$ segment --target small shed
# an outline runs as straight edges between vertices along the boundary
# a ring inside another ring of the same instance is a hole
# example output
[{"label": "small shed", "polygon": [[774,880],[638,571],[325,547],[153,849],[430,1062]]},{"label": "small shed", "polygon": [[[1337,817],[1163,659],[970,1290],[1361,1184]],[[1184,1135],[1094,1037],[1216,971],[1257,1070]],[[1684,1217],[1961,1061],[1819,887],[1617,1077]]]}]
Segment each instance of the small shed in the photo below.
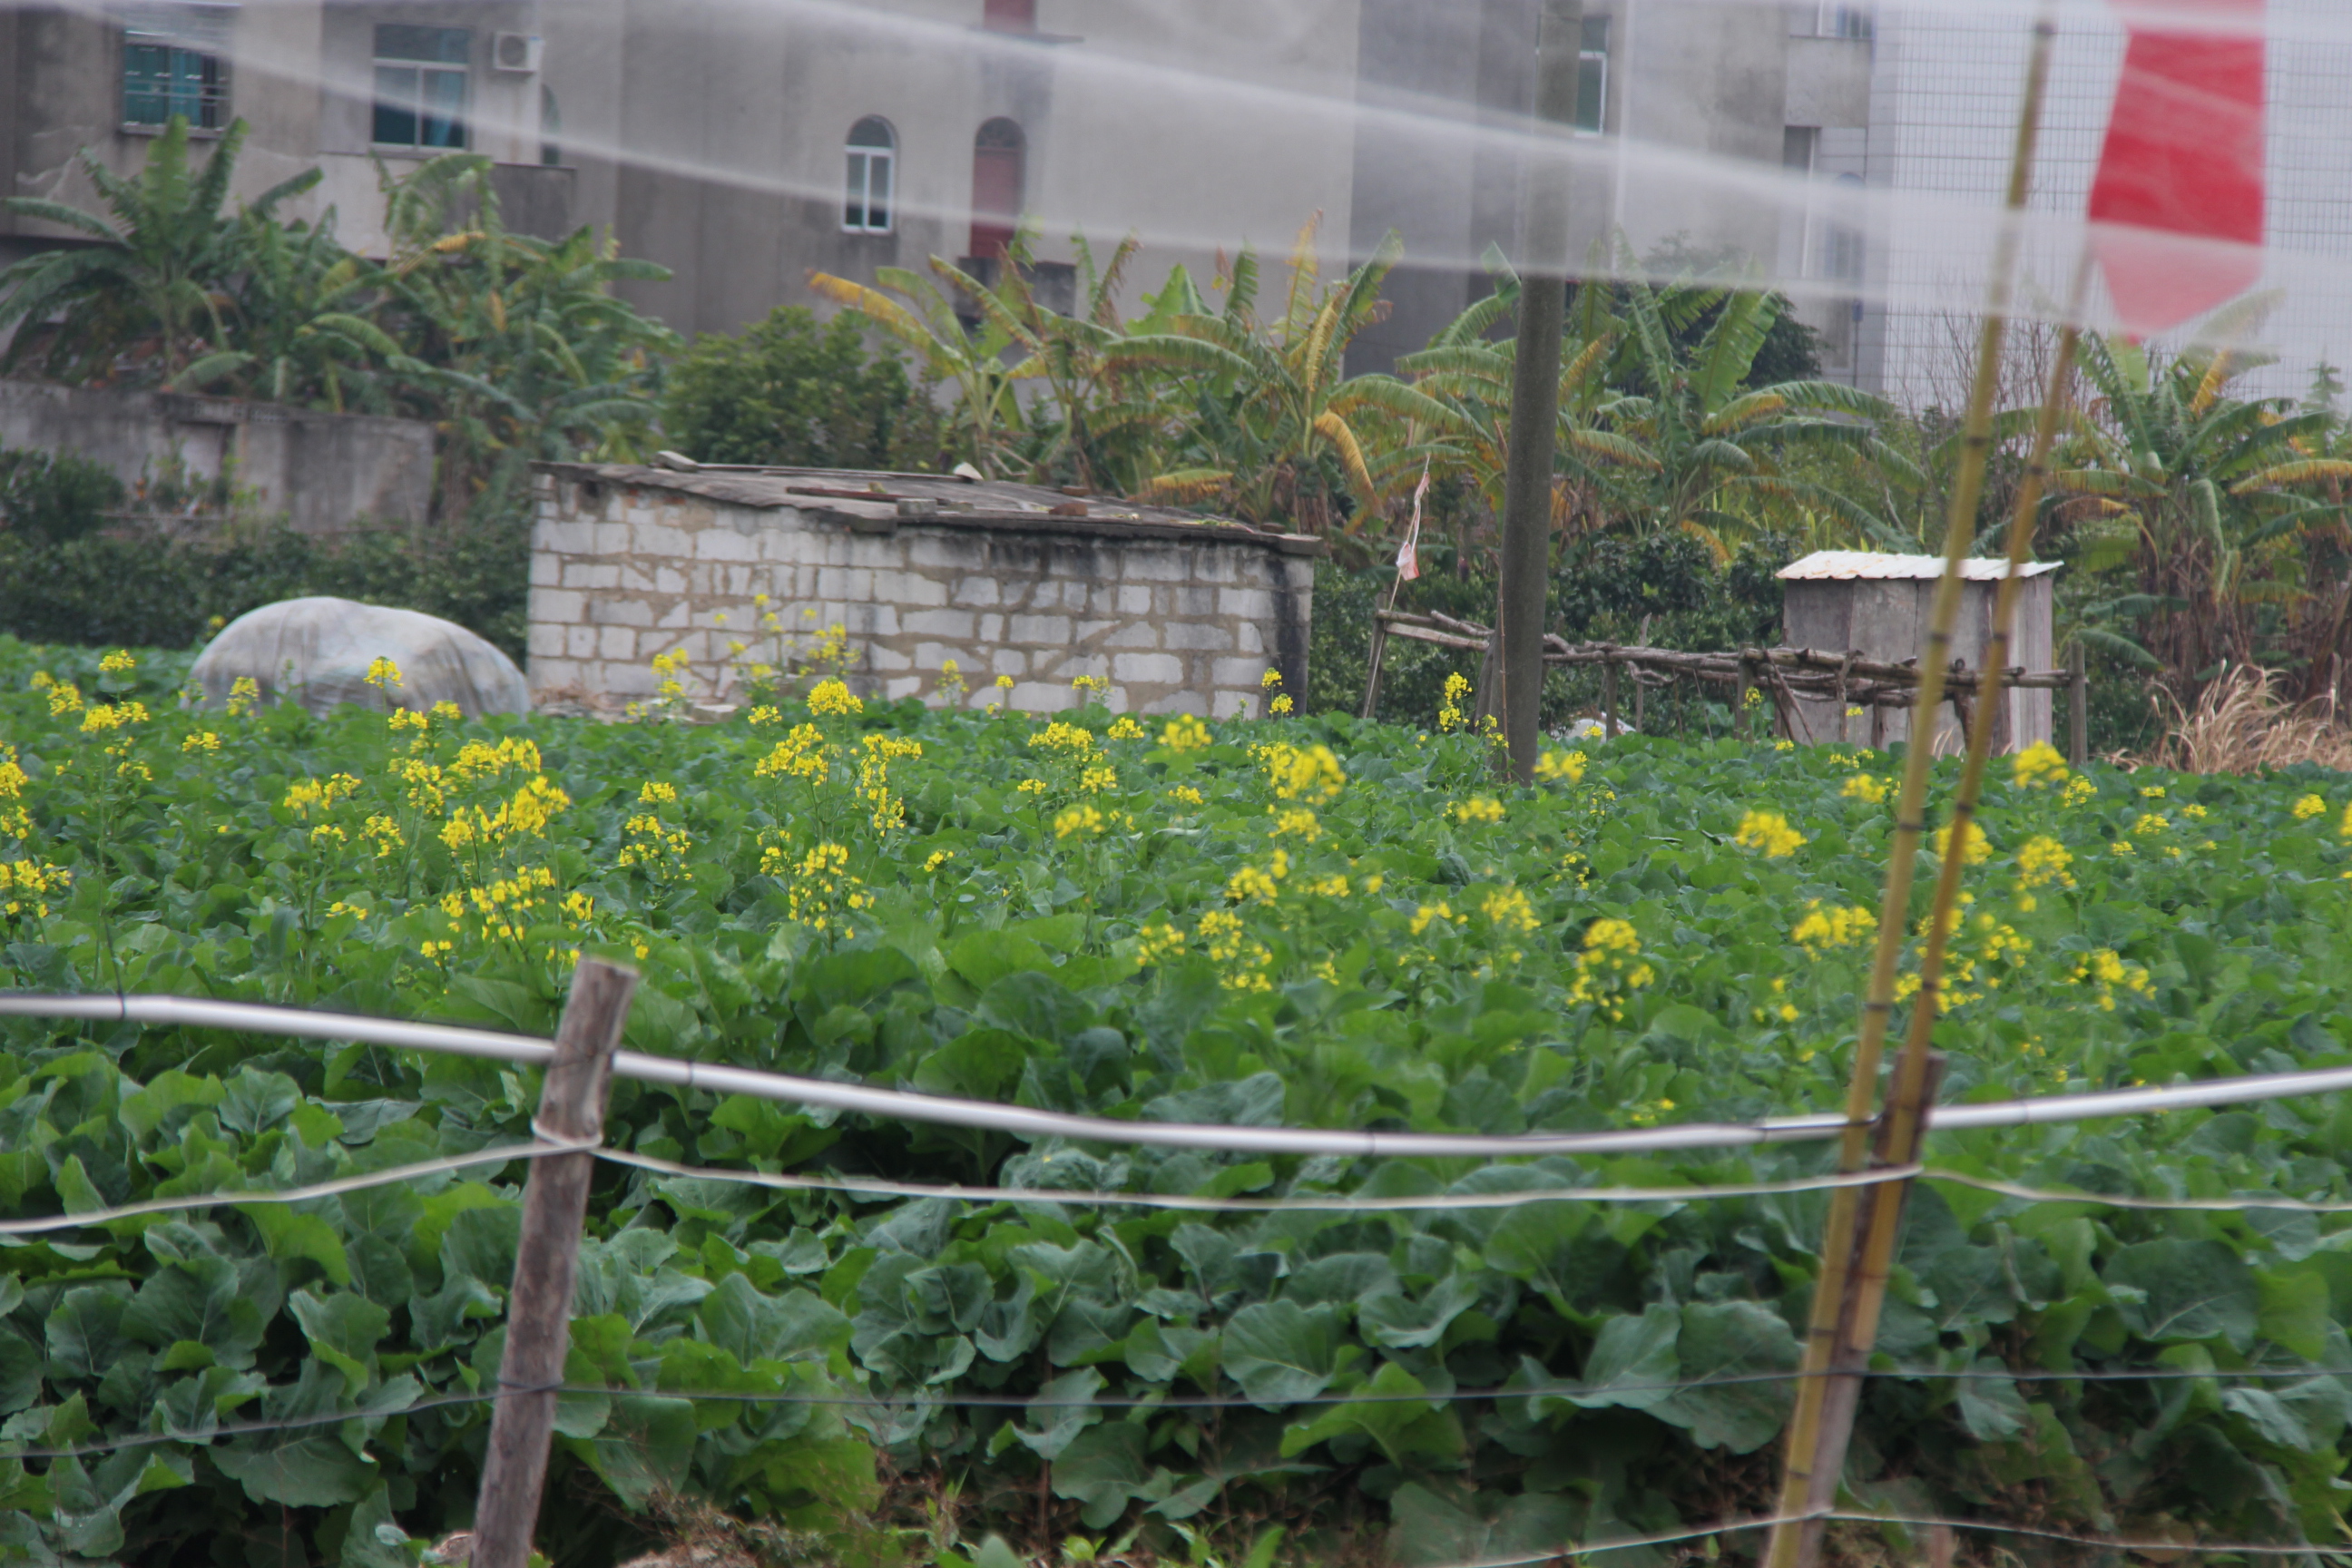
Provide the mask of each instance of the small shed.
[{"label": "small shed", "polygon": [[[1822,550],[1793,563],[1778,574],[1784,585],[1784,642],[1792,647],[1892,663],[1922,657],[1937,585],[1945,563],[1940,556]],[[2011,640],[2010,667],[2036,674],[2053,673],[2053,596],[2052,577],[2057,563],[2026,564]],[[1972,670],[1982,668],[1997,588],[2008,567],[2004,560],[1971,559],[1962,562],[1963,599],[1950,654]],[[1997,753],[2013,752],[2053,737],[2053,692],[2045,689],[2010,689],[1993,717],[1992,750]],[[1814,737],[1881,744],[1909,738],[1911,712],[1904,709],[1873,710],[1874,733],[1863,733],[1832,699],[1800,696],[1797,700],[1804,724]],[[1957,752],[1963,744],[1958,719],[1948,705],[1938,710],[1934,744],[1938,752]]]},{"label": "small shed", "polygon": [[662,656],[692,696],[717,705],[740,700],[747,662],[782,666],[823,626],[845,628],[849,684],[859,695],[1052,711],[1082,700],[1072,680],[1086,677],[1115,711],[1255,717],[1269,700],[1269,668],[1297,702],[1304,700],[1317,539],[1129,501],[953,475],[701,465],[666,453],[664,466],[538,463],[529,616],[530,681],[537,700],[605,709],[653,695],[660,677],[649,663]]}]

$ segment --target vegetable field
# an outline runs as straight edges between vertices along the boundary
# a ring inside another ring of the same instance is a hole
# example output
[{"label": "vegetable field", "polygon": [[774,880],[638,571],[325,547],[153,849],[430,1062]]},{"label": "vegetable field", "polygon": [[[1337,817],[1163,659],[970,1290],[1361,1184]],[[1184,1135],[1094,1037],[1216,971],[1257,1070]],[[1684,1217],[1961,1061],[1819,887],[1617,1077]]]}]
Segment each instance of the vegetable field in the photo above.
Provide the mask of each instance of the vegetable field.
[{"label": "vegetable field", "polygon": [[[1893,759],[1862,750],[1628,740],[1548,755],[1534,787],[1499,785],[1479,738],[1321,717],[1214,725],[1084,708],[1054,718],[860,703],[833,680],[713,726],[297,710],[182,711],[172,658],[0,647],[0,986],[243,997],[549,1033],[577,953],[641,968],[631,1048],[1129,1119],[1505,1132],[1751,1118],[1839,1105],[1889,834]],[[767,1522],[778,1558],[880,1565],[958,1561],[989,1535],[1063,1562],[1124,1550],[1215,1563],[1386,1556],[1408,1567],[1520,1556],[1767,1511],[1825,1200],[1818,1191],[1675,1204],[1379,1210],[1381,1197],[1793,1179],[1825,1168],[1817,1146],[1637,1161],[1256,1160],[1023,1142],[616,1083],[607,1139],[658,1160],[723,1170],[1228,1197],[1356,1194],[1364,1209],[1244,1213],[881,1195],[599,1167],[543,1543],[557,1564],[600,1568],[685,1497]],[[471,1510],[525,1173],[518,1161],[288,1205],[226,1205],[0,1239],[0,1554],[30,1562],[394,1566]],[[1930,1183],[1916,1194],[1850,1470],[1858,1509],[1992,1517],[2062,1531],[2341,1544],[2352,1400],[2352,1228],[2308,1211],[2144,1212]],[[2352,1061],[2352,784],[2332,773],[2240,779],[2069,768],[2046,748],[1998,766],[1954,952],[1945,1099],[1993,1099]],[[497,1064],[180,1031],[8,1022],[0,1041],[0,1218],[333,1179],[527,1139],[536,1084]],[[2095,1194],[2352,1200],[2352,1105],[2334,1100],[1936,1138],[1943,1168]],[[1916,1551],[1899,1527],[1844,1527],[1854,1553]],[[1756,1541],[1608,1552],[1604,1568],[1759,1544]]]}]

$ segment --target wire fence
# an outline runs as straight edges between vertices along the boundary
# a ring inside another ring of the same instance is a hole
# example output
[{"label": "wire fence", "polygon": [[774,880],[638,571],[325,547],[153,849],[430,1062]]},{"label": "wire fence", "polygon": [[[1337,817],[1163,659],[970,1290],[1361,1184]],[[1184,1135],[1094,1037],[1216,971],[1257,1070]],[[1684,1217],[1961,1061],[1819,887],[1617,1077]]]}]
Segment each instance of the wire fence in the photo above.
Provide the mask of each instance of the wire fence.
[{"label": "wire fence", "polygon": [[[0,1237],[34,1237],[216,1206],[297,1204],[569,1153],[646,1174],[874,1200],[939,1200],[971,1205],[1057,1205],[1238,1214],[1505,1210],[1549,1204],[1675,1205],[1928,1182],[1952,1184],[2014,1200],[2147,1211],[2352,1214],[2352,1201],[2263,1194],[2215,1197],[2116,1194],[2030,1185],[1919,1163],[1782,1179],[1651,1186],[1535,1186],[1507,1191],[1361,1196],[1348,1193],[1227,1195],[913,1182],[848,1173],[803,1174],[683,1163],[552,1133],[534,1121],[531,1139],[297,1185],[232,1188],[0,1221]],[[614,1074],[677,1087],[1054,1140],[1216,1150],[1236,1153],[1484,1156],[1490,1160],[1827,1141],[1846,1129],[1843,1117],[1810,1115],[1619,1131],[1465,1136],[1119,1121],[614,1051]],[[1057,1397],[925,1389],[877,1393],[751,1392],[547,1381],[513,1384],[429,1394],[375,1407],[131,1433],[100,1441],[45,1446],[0,1443],[0,1460],[50,1464],[164,1445],[203,1445],[448,1408],[553,1396],[660,1398],[718,1404],[811,1405],[884,1411],[934,1409],[1288,1409],[1391,1404],[1454,1405],[1597,1394],[1576,1382],[1394,1392],[1342,1390],[1267,1401],[1231,1394]],[[546,1067],[558,1050],[550,1040],[482,1030],[188,997],[0,995],[0,1016],[132,1023],[352,1041]],[[1837,1522],[2007,1536],[2095,1550],[2160,1555],[2306,1556],[2343,1550],[2307,1542],[2221,1542],[2083,1533],[2007,1521],[1828,1509],[1727,1520],[1661,1534],[1562,1542],[1537,1552],[1452,1564],[1448,1568],[1509,1568],[1601,1552],[1674,1546],[1795,1524]],[[2352,1089],[2352,1068],[2332,1068],[1936,1109],[1928,1131],[2044,1124],[2247,1102]],[[1894,1364],[1854,1369],[1744,1372],[1605,1385],[1611,1397],[1847,1377],[1960,1383],[2255,1383],[2308,1379],[2327,1371],[2315,1365],[2025,1369]]]}]

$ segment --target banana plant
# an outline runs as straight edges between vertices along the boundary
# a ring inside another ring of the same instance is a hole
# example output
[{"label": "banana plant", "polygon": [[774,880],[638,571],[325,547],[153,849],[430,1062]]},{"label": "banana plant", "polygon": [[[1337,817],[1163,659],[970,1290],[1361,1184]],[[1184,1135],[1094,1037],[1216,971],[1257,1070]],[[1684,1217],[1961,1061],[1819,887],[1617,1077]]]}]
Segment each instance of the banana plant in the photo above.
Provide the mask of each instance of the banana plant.
[{"label": "banana plant", "polygon": [[389,405],[383,368],[404,352],[371,317],[381,292],[380,268],[342,248],[336,237],[336,213],[331,208],[316,225],[283,224],[249,213],[244,216],[244,273],[234,286],[235,346],[215,350],[186,365],[167,384],[179,389],[218,388],[278,403],[321,404],[335,413],[346,412],[355,401],[366,411],[383,412]]},{"label": "banana plant", "polygon": [[[8,214],[65,226],[93,243],[41,251],[0,269],[0,330],[17,329],[0,360],[0,369],[31,362],[48,374],[76,381],[104,381],[121,373],[168,382],[186,365],[193,352],[228,347],[227,283],[244,269],[252,226],[228,207],[228,188],[248,127],[240,118],[226,129],[199,172],[190,168],[188,123],[175,115],[149,148],[146,164],[135,177],[118,176],[83,148],[75,161],[99,192],[108,216],[47,198],[7,197],[0,205]],[[321,175],[313,168],[278,184],[242,209],[247,218],[268,221],[281,203],[313,187]]]},{"label": "banana plant", "polygon": [[[809,285],[821,298],[866,316],[886,333],[913,351],[930,377],[955,388],[950,435],[979,471],[990,478],[1005,477],[1024,468],[1015,450],[1023,422],[1015,384],[1039,374],[1032,354],[1017,367],[1005,359],[1016,342],[1010,322],[1016,317],[1002,279],[993,289],[941,258],[929,258],[930,277],[901,267],[877,268],[875,288],[818,270],[809,273]],[[954,304],[957,298],[990,298],[999,308],[968,331]]]},{"label": "banana plant", "polygon": [[[1891,524],[1849,491],[1792,470],[1785,457],[1802,449],[1824,450],[1861,471],[1898,470],[1906,483],[1923,479],[1878,434],[1895,410],[1882,399],[1838,383],[1799,379],[1752,388],[1748,377],[1782,305],[1769,292],[1674,284],[1662,290],[1637,278],[1618,286],[1628,379],[1639,389],[1608,403],[1603,410],[1613,427],[1646,452],[1651,462],[1621,469],[1615,505],[1643,529],[1682,529],[1706,541],[1720,560],[1728,560],[1732,544],[1776,511],[1818,509],[1873,539],[1891,533]],[[1709,310],[1714,318],[1695,347],[1685,353],[1675,345],[1674,320]]]},{"label": "banana plant", "polygon": [[[1498,248],[1490,246],[1485,258],[1496,288],[1434,334],[1428,347],[1397,362],[1419,390],[1447,404],[1461,417],[1453,441],[1433,446],[1436,471],[1459,471],[1496,515],[1503,509],[1517,339],[1496,340],[1489,335],[1497,325],[1515,318],[1523,283]],[[1607,370],[1621,339],[1616,324],[1595,307],[1603,294],[1586,289],[1569,321],[1558,392],[1557,467],[1551,509],[1555,530],[1606,523],[1601,500],[1610,470],[1655,468],[1656,461],[1640,444],[1607,426],[1607,415],[1621,399],[1607,383]]]},{"label": "banana plant", "polygon": [[[510,504],[527,480],[528,461],[588,454],[619,461],[640,456],[655,426],[661,357],[677,348],[677,334],[610,292],[615,281],[665,279],[669,271],[651,262],[625,259],[584,226],[559,241],[544,241],[508,231],[489,181],[490,160],[478,154],[448,153],[426,162],[404,179],[385,181],[392,255],[382,271],[386,331],[407,349],[387,363],[406,383],[406,395],[442,429],[442,516]],[[468,226],[448,232],[450,215],[466,214]]]},{"label": "banana plant", "polygon": [[[1381,310],[1380,289],[1402,254],[1401,241],[1391,231],[1366,261],[1334,284],[1322,283],[1317,247],[1319,213],[1301,227],[1290,256],[1288,285],[1280,315],[1262,322],[1256,315],[1257,262],[1246,248],[1233,266],[1223,310],[1212,314],[1187,279],[1172,279],[1167,330],[1225,352],[1229,366],[1197,383],[1187,427],[1199,461],[1156,475],[1147,492],[1187,499],[1216,497],[1245,521],[1284,521],[1310,531],[1360,534],[1435,441],[1466,435],[1468,425],[1459,410],[1391,375],[1346,376],[1343,359],[1349,344]],[[1356,502],[1352,518],[1339,525],[1334,490],[1345,490]],[[1377,445],[1368,438],[1374,427],[1401,438]],[[1369,455],[1383,446],[1390,454],[1384,462]]]},{"label": "banana plant", "polygon": [[[2263,359],[2236,347],[2276,301],[2259,295],[2226,307],[2200,329],[2196,345],[2160,365],[2139,345],[2086,334],[2080,364],[2095,401],[2073,414],[2050,480],[2054,491],[2084,500],[2121,530],[2127,542],[2135,592],[2103,608],[2107,625],[2091,628],[2101,640],[2158,668],[2176,698],[2187,702],[2227,665],[2252,662],[2261,641],[2314,593],[2311,548],[2346,524],[2352,459],[2338,453],[2340,423],[2331,406],[2294,407],[2286,398],[2232,398],[2228,387]],[[2326,638],[2330,653],[2342,633],[2339,615]]]}]

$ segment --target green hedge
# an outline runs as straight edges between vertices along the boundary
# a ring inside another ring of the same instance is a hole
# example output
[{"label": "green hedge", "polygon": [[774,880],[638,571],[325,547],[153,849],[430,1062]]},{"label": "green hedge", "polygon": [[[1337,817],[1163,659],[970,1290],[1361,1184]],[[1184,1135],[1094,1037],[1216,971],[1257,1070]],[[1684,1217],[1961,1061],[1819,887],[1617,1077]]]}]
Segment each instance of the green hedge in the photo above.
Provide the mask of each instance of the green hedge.
[{"label": "green hedge", "polygon": [[327,595],[415,609],[467,626],[521,662],[525,646],[528,586],[528,525],[519,520],[419,534],[394,528],[369,528],[330,541],[278,526],[198,543],[95,534],[56,542],[25,533],[0,531],[0,630],[39,643],[184,648],[206,636],[213,620],[228,620],[263,605],[308,595]]}]

